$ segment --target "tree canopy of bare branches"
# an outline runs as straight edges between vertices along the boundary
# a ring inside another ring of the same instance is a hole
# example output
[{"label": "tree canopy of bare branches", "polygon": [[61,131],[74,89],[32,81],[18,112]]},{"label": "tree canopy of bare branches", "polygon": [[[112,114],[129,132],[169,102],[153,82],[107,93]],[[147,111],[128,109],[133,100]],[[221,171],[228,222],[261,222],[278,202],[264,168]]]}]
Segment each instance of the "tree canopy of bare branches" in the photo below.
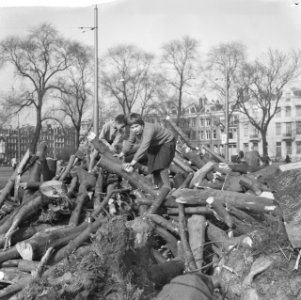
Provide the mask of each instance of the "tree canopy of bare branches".
[{"label": "tree canopy of bare branches", "polygon": [[101,66],[101,82],[105,90],[108,94],[116,99],[121,107],[124,114],[130,113],[137,102],[142,99],[146,100],[142,94],[146,92],[146,88],[149,82],[148,76],[149,76],[153,60],[153,55],[146,52],[132,45],[120,45],[113,48],[110,48],[104,57]]},{"label": "tree canopy of bare branches", "polygon": [[36,118],[36,127],[31,146],[33,151],[35,150],[40,134],[42,118],[42,109],[49,91],[57,87],[53,83],[56,77],[68,68],[68,63],[69,43],[60,36],[58,32],[54,29],[52,25],[44,23],[32,29],[27,36],[22,39],[16,36],[8,37],[0,43],[0,51],[3,61],[11,64],[14,68],[16,75],[24,85],[22,89],[18,89],[6,96],[6,106],[13,114],[21,111],[27,107],[35,108]]},{"label": "tree canopy of bare branches", "polygon": [[[219,100],[223,105],[224,111],[226,108],[226,94],[228,98],[232,108],[234,103],[236,102],[236,90],[238,79],[237,79],[240,69],[243,64],[245,60],[245,46],[238,42],[229,42],[220,44],[212,48],[208,53],[207,62],[208,62],[207,71],[207,79],[212,89],[218,92]],[[232,113],[233,109],[230,109],[229,116],[230,117]]]},{"label": "tree canopy of bare branches", "polygon": [[163,45],[162,50],[163,50],[162,57],[162,67],[164,67],[164,71],[162,72],[162,76],[167,84],[171,87],[171,91],[174,102],[177,109],[177,119],[176,123],[178,124],[181,116],[183,103],[183,96],[186,90],[190,84],[196,77],[195,71],[196,67],[197,53],[198,41],[188,36],[184,36],[181,40],[173,40]]},{"label": "tree canopy of bare branches", "polygon": [[[48,118],[56,119],[58,121],[64,120],[66,121],[70,120],[76,132],[75,139],[75,146],[78,147],[82,120],[83,116],[91,102],[92,96],[93,70],[93,58],[92,49],[85,47],[78,43],[73,43],[69,49],[69,53],[68,60],[71,60],[70,64],[64,75],[58,79],[57,86],[60,88],[54,93],[53,97],[56,97],[59,101],[59,105],[51,109],[47,115]],[[56,118],[61,115],[61,120]]]},{"label": "tree canopy of bare branches", "polygon": [[266,137],[269,124],[273,117],[277,114],[279,106],[279,102],[283,94],[284,89],[289,84],[299,75],[301,58],[300,52],[284,53],[278,50],[269,49],[262,57],[257,59],[253,62],[245,63],[240,73],[240,89],[238,90],[238,94],[236,107],[246,116],[251,124],[262,134],[263,156],[267,156],[268,152],[267,141]]}]

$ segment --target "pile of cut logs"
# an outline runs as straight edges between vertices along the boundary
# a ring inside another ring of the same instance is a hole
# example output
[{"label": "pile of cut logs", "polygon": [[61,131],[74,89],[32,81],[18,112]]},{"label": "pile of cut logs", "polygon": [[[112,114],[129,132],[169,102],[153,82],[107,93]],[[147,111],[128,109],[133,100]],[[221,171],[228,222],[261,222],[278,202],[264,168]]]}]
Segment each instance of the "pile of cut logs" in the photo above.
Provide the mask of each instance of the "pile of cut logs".
[{"label": "pile of cut logs", "polygon": [[[108,219],[117,214],[127,214],[128,227],[135,235],[135,248],[143,248],[154,236],[161,241],[149,251],[153,254],[148,263],[148,274],[156,286],[165,286],[156,298],[163,299],[165,293],[172,294],[171,289],[180,288],[180,282],[195,276],[204,283],[205,297],[199,299],[214,299],[214,288],[224,284],[219,280],[221,269],[232,269],[224,264],[224,256],[241,247],[249,249],[263,242],[263,236],[255,225],[267,221],[283,228],[282,211],[265,181],[264,173],[269,167],[250,173],[246,164],[229,164],[221,157],[204,147],[208,155],[201,157],[198,149],[192,146],[184,134],[172,121],[167,120],[182,142],[182,147],[178,146],[177,152],[170,169],[170,177],[173,187],[171,191],[165,188],[158,190],[154,189],[151,179],[139,169],[129,173],[122,170],[122,162],[111,154],[105,145],[98,141],[93,134],[89,136],[89,141],[99,153],[99,158],[93,168],[89,170],[89,152],[81,146],[65,166],[59,164],[53,159],[47,158],[47,144],[41,142],[36,153],[27,152],[1,192],[0,197],[0,243],[3,250],[0,253],[0,299],[22,299],[22,290],[34,280],[38,278],[45,278],[52,267],[89,242],[90,238]],[[270,267],[271,261],[262,260],[253,264],[249,274],[245,276],[240,292],[244,299],[255,299],[256,293],[251,284],[255,275]],[[187,300],[194,293],[199,293],[201,289],[195,287],[192,293],[186,285],[184,293]],[[179,299],[184,299],[182,293],[177,291]]]}]

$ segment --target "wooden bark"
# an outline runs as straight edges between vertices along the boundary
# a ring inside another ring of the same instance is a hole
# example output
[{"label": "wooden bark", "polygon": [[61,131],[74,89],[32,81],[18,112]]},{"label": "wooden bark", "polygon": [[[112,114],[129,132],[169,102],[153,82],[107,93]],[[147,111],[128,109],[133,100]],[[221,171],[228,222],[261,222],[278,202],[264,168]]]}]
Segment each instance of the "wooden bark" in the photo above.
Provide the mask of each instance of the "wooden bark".
[{"label": "wooden bark", "polygon": [[206,163],[206,161],[202,160],[198,152],[193,150],[189,150],[191,151],[185,151],[182,153],[183,157],[187,159],[191,164],[192,166],[196,166],[199,169],[203,167]]},{"label": "wooden bark", "polygon": [[187,162],[178,155],[176,154],[173,160],[173,161],[177,166],[183,170],[183,172],[188,172],[186,173],[194,172],[194,171],[188,163],[189,162]]},{"label": "wooden bark", "polygon": [[209,240],[214,244],[215,244],[221,253],[224,251],[228,251],[234,247],[241,245],[247,247],[252,247],[252,239],[247,235],[243,235],[236,237],[229,238],[225,231],[224,231],[218,227],[209,222],[207,223],[209,223],[207,227],[207,235]]},{"label": "wooden bark", "polygon": [[31,272],[37,268],[39,264],[39,261],[35,261],[27,260],[22,259],[21,261],[20,259],[17,267],[22,271],[27,272]]},{"label": "wooden bark", "polygon": [[251,190],[252,191],[253,191],[256,196],[260,196],[260,195],[262,192],[263,191],[262,184],[258,182],[253,178],[249,176],[242,176],[239,182],[240,184],[246,188]]},{"label": "wooden bark", "polygon": [[182,130],[182,129],[178,127],[174,121],[168,116],[167,116],[165,120],[167,120],[166,121],[176,133],[176,134],[180,136],[183,141],[190,149],[195,150],[200,150],[192,144],[187,136]]},{"label": "wooden bark", "polygon": [[93,174],[89,173],[80,167],[78,167],[75,171],[80,182],[78,195],[76,201],[76,206],[73,210],[69,221],[69,225],[73,226],[77,226],[80,220],[80,215],[85,202],[89,200],[88,190],[93,190],[91,189],[95,188],[96,182],[96,178]]},{"label": "wooden bark", "polygon": [[187,188],[189,185],[194,175],[195,174],[191,172],[191,173],[188,174],[183,182],[179,187],[178,189]]},{"label": "wooden bark", "polygon": [[215,197],[208,197],[206,201],[209,207],[213,209],[216,213],[218,217],[218,219],[222,220],[228,227],[229,230],[232,231],[233,225],[232,219],[230,216],[230,215],[224,206],[220,201],[217,201],[213,198]]},{"label": "wooden bark", "polygon": [[188,220],[187,224],[189,236],[189,243],[197,268],[200,269],[203,265],[203,252],[204,250],[205,236],[206,220],[204,216],[198,215],[192,215]]},{"label": "wooden bark", "polygon": [[[12,234],[11,243],[11,245],[13,245],[18,242],[29,238],[31,237],[38,232],[41,232],[50,227],[50,225],[42,224],[40,225],[24,227],[20,228]],[[4,246],[5,242],[5,237],[6,236],[2,235],[0,237],[0,248],[2,248]]]},{"label": "wooden bark", "polygon": [[170,172],[175,174],[182,173],[182,174],[186,172],[180,167],[176,164],[174,163],[176,162],[172,162],[169,167]]},{"label": "wooden bark", "polygon": [[75,155],[71,155],[70,157],[67,165],[63,171],[59,176],[59,180],[62,181],[64,181],[67,176],[72,168],[76,159],[76,156]]},{"label": "wooden bark", "polygon": [[77,236],[84,230],[85,230],[88,225],[84,223],[79,226],[75,227],[67,227],[51,228],[47,231],[38,233],[29,239],[23,241],[16,244],[16,248],[22,258],[28,260],[37,260],[43,256],[47,248],[52,247],[61,247],[62,245],[66,245],[69,241]]},{"label": "wooden bark", "polygon": [[96,218],[99,214],[106,206],[108,203],[110,199],[114,194],[124,192],[129,190],[125,188],[123,189],[115,189],[116,185],[116,183],[111,183],[113,184],[109,184],[107,188],[107,193],[104,199],[100,204],[93,212],[91,215],[92,218]]},{"label": "wooden bark", "polygon": [[178,204],[179,214],[179,230],[180,234],[181,242],[183,246],[185,261],[186,267],[191,271],[197,269],[197,267],[192,251],[187,239],[187,229],[184,210],[184,205],[182,204]]},{"label": "wooden bark", "polygon": [[[38,146],[35,156],[35,160],[31,168],[30,167],[29,176],[27,182],[27,186],[34,186],[36,187],[41,181],[42,169],[45,168],[46,162],[47,145],[45,142],[41,142]],[[22,202],[25,203],[31,201],[34,190],[26,189],[23,196]]]},{"label": "wooden bark", "polygon": [[29,276],[29,274],[15,267],[10,267],[12,268],[1,268],[0,272],[0,276],[1,280],[10,282],[15,283],[22,279],[23,278]]},{"label": "wooden bark", "polygon": [[2,263],[8,260],[19,258],[20,256],[15,246],[11,248],[4,251],[0,252],[0,263]]},{"label": "wooden bark", "polygon": [[172,233],[178,236],[179,234],[179,228],[173,223],[167,220],[161,216],[154,214],[147,213],[145,216],[150,219],[150,220],[156,224],[157,224],[166,229]]},{"label": "wooden bark", "polygon": [[89,239],[90,235],[96,232],[101,225],[106,222],[106,218],[99,217],[92,223],[87,223],[81,224],[86,226],[85,230],[81,231],[81,233],[77,235],[74,239],[70,240],[68,244],[62,248],[57,251],[50,260],[51,263],[54,264],[69,256],[72,252],[79,248],[87,239]]},{"label": "wooden bark", "polygon": [[214,169],[215,163],[213,162],[207,162],[204,166],[195,173],[190,183],[190,188],[194,187],[195,186],[202,185],[202,182],[205,177],[207,174],[208,173]]},{"label": "wooden bark", "polygon": [[[205,215],[212,215],[213,213],[212,209],[211,209],[207,207],[185,207],[184,210],[185,214],[189,215],[196,214]],[[170,215],[177,215],[179,212],[178,208],[167,208],[167,213]]]},{"label": "wooden bark", "polygon": [[162,187],[159,191],[159,194],[156,200],[155,200],[151,206],[148,211],[149,214],[153,214],[156,213],[159,208],[169,193],[170,192],[170,188],[166,187]]},{"label": "wooden bark", "polygon": [[162,227],[160,226],[156,226],[155,229],[155,233],[162,237],[162,238],[168,243],[166,244],[169,249],[175,258],[177,255],[177,239],[172,234]]},{"label": "wooden bark", "polygon": [[176,197],[176,202],[181,203],[188,205],[206,205],[206,199],[211,196],[217,201],[221,202],[225,205],[232,205],[238,208],[258,212],[273,212],[278,213],[278,206],[276,202],[272,199],[254,196],[228,191],[222,191],[210,189],[200,190],[195,190],[184,189],[176,191],[171,195]]},{"label": "wooden bark", "polygon": [[24,167],[28,161],[30,157],[30,153],[28,149],[21,161],[13,173],[10,177],[3,189],[1,190],[0,197],[0,206],[1,208],[3,204],[9,194],[10,194],[14,187],[16,178],[22,171]]},{"label": "wooden bark", "polygon": [[122,165],[120,161],[116,161],[116,160],[113,161],[103,155],[99,161],[98,162],[99,165],[109,171],[117,174],[121,176],[126,180],[136,189],[141,189],[141,190],[155,198],[157,197],[157,192],[151,188],[146,180],[140,175],[134,171],[130,173],[128,173],[122,169]]}]

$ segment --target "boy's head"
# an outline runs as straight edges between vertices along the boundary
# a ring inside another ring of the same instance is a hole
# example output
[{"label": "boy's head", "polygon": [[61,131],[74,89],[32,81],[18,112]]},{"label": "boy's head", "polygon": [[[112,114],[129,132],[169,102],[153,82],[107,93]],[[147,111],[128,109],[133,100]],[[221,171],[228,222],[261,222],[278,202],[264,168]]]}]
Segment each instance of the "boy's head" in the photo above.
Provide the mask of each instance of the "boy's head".
[{"label": "boy's head", "polygon": [[117,115],[114,120],[114,126],[115,128],[120,129],[126,126],[127,125],[127,121],[126,117],[122,114],[118,115]]},{"label": "boy's head", "polygon": [[143,130],[144,122],[142,119],[141,115],[136,113],[131,113],[128,118],[127,123],[136,135],[137,134],[141,134]]}]

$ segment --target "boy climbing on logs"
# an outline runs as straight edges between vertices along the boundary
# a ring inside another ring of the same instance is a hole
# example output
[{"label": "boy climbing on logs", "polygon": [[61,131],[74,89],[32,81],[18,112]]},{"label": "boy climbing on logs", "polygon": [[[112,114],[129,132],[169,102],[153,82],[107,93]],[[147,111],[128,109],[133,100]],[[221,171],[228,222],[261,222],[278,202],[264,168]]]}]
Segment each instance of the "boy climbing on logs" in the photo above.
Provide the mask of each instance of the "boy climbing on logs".
[{"label": "boy climbing on logs", "polygon": [[[103,127],[99,135],[99,140],[105,144],[111,152],[115,154],[119,152],[122,147],[122,143],[124,138],[124,129],[126,125],[126,117],[122,114],[118,114],[114,119],[114,120],[109,121],[103,125]],[[89,171],[91,171],[95,163],[96,158],[98,154],[98,151],[94,150],[91,156],[91,158],[89,166]]]},{"label": "boy climbing on logs", "polygon": [[138,161],[140,161],[146,152],[148,159],[148,171],[153,174],[154,184],[159,187],[165,187],[171,190],[171,185],[169,180],[168,169],[175,155],[176,142],[174,134],[171,131],[156,124],[144,122],[141,116],[136,113],[131,113],[127,119],[127,123],[130,128],[130,135],[123,148],[121,155],[126,155],[133,147],[137,139],[141,136],[141,143],[131,162],[122,164],[125,171],[131,172]]}]

